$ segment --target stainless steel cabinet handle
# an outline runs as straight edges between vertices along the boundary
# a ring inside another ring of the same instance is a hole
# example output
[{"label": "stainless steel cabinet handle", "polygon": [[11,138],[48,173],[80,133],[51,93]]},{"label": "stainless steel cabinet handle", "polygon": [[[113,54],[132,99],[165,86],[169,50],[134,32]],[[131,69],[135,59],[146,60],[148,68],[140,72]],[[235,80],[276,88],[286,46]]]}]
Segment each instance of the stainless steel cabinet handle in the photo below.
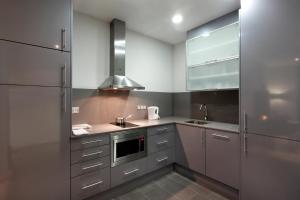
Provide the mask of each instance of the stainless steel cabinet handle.
[{"label": "stainless steel cabinet handle", "polygon": [[222,135],[216,134],[212,134],[213,137],[217,139],[225,140],[230,141],[230,137]]},{"label": "stainless steel cabinet handle", "polygon": [[61,108],[62,112],[66,113],[67,111],[67,97],[66,90],[67,89],[63,88],[61,94],[61,106],[62,104]]},{"label": "stainless steel cabinet handle", "polygon": [[103,181],[100,181],[96,182],[92,184],[85,186],[80,189],[84,190],[87,189],[91,187],[94,187],[95,186],[103,183]]},{"label": "stainless steel cabinet handle", "polygon": [[167,155],[166,157],[159,159],[157,159],[157,163],[158,161],[159,163],[164,161],[168,160],[168,159]]},{"label": "stainless steel cabinet handle", "polygon": [[243,118],[244,123],[243,125],[244,127],[243,126],[244,134],[243,132],[244,147],[244,152],[246,155],[247,151],[247,113],[245,112],[244,111],[243,116],[244,120]]},{"label": "stainless steel cabinet handle", "polygon": [[244,146],[244,152],[246,155],[247,151],[247,137],[245,133],[243,134]]},{"label": "stainless steel cabinet handle", "polygon": [[245,112],[243,113],[243,117],[244,119],[243,120],[244,124],[243,125],[244,127],[243,128],[246,133],[247,129],[247,113]]},{"label": "stainless steel cabinet handle", "polygon": [[61,48],[63,51],[66,47],[66,29],[62,28],[64,29],[61,29],[61,41],[62,45],[61,43]]},{"label": "stainless steel cabinet handle", "polygon": [[82,168],[82,170],[85,170],[93,168],[98,167],[103,165],[103,163],[99,163],[97,164],[85,167]]},{"label": "stainless steel cabinet handle", "polygon": [[86,141],[81,143],[82,145],[94,143],[100,142],[104,141],[101,139],[97,139],[99,140]]},{"label": "stainless steel cabinet handle", "polygon": [[67,66],[65,63],[64,66],[61,67],[61,87],[66,87],[66,83],[67,75],[66,70]]},{"label": "stainless steel cabinet handle", "polygon": [[168,143],[168,141],[166,140],[158,142],[157,141],[157,145],[160,145]]},{"label": "stainless steel cabinet handle", "polygon": [[124,172],[124,175],[129,175],[133,173],[138,172],[140,170],[137,168],[128,172]]},{"label": "stainless steel cabinet handle", "polygon": [[86,157],[99,154],[103,153],[103,151],[98,151],[96,152],[95,152],[87,154],[83,154],[82,157]]},{"label": "stainless steel cabinet handle", "polygon": [[163,133],[167,131],[169,129],[167,128],[161,128],[159,129],[156,130],[160,133]]}]

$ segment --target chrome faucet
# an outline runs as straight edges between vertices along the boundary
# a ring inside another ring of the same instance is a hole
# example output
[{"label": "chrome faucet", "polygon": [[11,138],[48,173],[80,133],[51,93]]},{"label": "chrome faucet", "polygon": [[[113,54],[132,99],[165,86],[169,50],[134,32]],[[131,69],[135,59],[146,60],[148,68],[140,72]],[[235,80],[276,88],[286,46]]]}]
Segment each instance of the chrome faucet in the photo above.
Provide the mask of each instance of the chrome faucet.
[{"label": "chrome faucet", "polygon": [[200,107],[200,112],[203,108],[205,112],[204,120],[207,121],[208,119],[208,115],[207,108],[206,104],[201,104]]}]

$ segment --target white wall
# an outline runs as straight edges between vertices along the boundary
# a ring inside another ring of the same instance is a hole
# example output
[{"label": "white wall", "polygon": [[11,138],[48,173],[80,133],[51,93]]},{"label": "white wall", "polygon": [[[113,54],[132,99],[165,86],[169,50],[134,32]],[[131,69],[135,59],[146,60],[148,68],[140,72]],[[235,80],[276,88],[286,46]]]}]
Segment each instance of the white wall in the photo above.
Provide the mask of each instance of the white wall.
[{"label": "white wall", "polygon": [[145,86],[147,91],[172,92],[172,70],[173,46],[162,42],[157,40],[131,31],[127,31],[126,36],[126,75],[132,79]]},{"label": "white wall", "polygon": [[108,24],[82,14],[74,13],[73,33],[72,64],[72,78],[73,88],[77,88],[96,89],[103,80],[108,76],[109,72],[109,26]]},{"label": "white wall", "polygon": [[176,45],[174,45],[173,52],[173,92],[185,92],[186,90],[186,47],[185,42],[183,42]]},{"label": "white wall", "polygon": [[[73,47],[73,88],[82,88],[95,89],[108,77],[109,71],[109,24],[100,21],[85,15],[77,13],[74,13],[74,24]],[[173,46],[169,44],[160,41],[140,34],[129,30],[126,30],[126,75],[146,87],[146,91],[171,92],[173,91],[173,69]]]}]

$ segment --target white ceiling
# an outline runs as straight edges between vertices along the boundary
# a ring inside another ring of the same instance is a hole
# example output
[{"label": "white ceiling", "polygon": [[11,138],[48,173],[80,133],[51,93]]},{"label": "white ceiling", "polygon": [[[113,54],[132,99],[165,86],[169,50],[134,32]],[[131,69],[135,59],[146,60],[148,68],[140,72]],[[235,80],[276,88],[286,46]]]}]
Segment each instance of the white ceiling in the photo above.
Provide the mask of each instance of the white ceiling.
[{"label": "white ceiling", "polygon": [[[211,20],[226,14],[239,8],[240,6],[240,0],[74,0],[74,9],[80,12],[94,17],[106,22],[110,22],[113,18],[117,18],[126,21],[128,29],[135,31],[172,44],[176,44],[185,40],[186,35],[186,31],[205,23]],[[176,25],[172,24],[172,16],[177,13],[184,15],[182,24]]]}]

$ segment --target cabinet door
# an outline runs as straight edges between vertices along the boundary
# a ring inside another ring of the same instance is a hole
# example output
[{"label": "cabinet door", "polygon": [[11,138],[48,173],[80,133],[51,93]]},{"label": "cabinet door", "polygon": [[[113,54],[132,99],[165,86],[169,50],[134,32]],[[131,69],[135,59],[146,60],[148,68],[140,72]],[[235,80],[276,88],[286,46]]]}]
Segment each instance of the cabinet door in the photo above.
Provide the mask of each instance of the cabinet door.
[{"label": "cabinet door", "polygon": [[235,188],[239,188],[239,176],[240,144],[240,139],[239,134],[220,131],[210,130],[206,130],[206,175],[214,179],[224,183]]},{"label": "cabinet door", "polygon": [[116,166],[112,168],[111,169],[111,187],[115,187],[116,186],[127,182],[137,178],[147,173],[147,158],[142,158],[144,159],[141,159],[130,162]]},{"label": "cabinet door", "polygon": [[239,88],[239,35],[240,31],[239,26],[238,12],[236,10],[235,12],[228,14],[192,30],[188,32],[188,39],[186,43],[187,73],[187,86],[188,90],[205,90],[228,89],[234,89]]},{"label": "cabinet door", "polygon": [[241,123],[247,125],[247,132],[252,133],[276,137],[287,138],[300,141],[300,103],[300,97],[299,93],[300,89],[300,53],[300,47],[299,42],[300,28],[298,20],[300,17],[299,6],[300,8],[300,1],[296,0],[292,0],[288,2],[277,0],[252,0],[242,4],[241,15],[241,111],[246,113],[247,123]]},{"label": "cabinet door", "polygon": [[300,194],[300,172],[299,168],[300,164],[300,143],[295,141],[275,138],[251,134],[247,134],[247,152],[242,154],[242,177],[241,194],[242,200],[299,200]]},{"label": "cabinet door", "polygon": [[27,45],[4,41],[0,41],[0,84],[13,84],[30,85],[51,86],[55,86],[70,87],[70,53],[43,48]]},{"label": "cabinet door", "polygon": [[178,124],[177,127],[177,131],[175,151],[175,157],[176,163],[202,174],[205,174],[205,146],[204,144],[205,140],[205,136],[204,129],[197,127],[182,125]]},{"label": "cabinet door", "polygon": [[0,200],[38,199],[49,200],[65,200],[70,198],[70,143],[69,145],[70,131],[68,128],[70,124],[67,116],[62,108],[61,93],[61,88],[49,87],[16,86],[0,85],[0,147],[5,151],[0,151],[0,156],[1,160],[0,165]]},{"label": "cabinet door", "polygon": [[0,22],[1,26],[0,31],[0,39],[14,41],[29,44],[50,48],[60,49],[61,50],[70,51],[71,13],[71,0],[0,0]]}]

